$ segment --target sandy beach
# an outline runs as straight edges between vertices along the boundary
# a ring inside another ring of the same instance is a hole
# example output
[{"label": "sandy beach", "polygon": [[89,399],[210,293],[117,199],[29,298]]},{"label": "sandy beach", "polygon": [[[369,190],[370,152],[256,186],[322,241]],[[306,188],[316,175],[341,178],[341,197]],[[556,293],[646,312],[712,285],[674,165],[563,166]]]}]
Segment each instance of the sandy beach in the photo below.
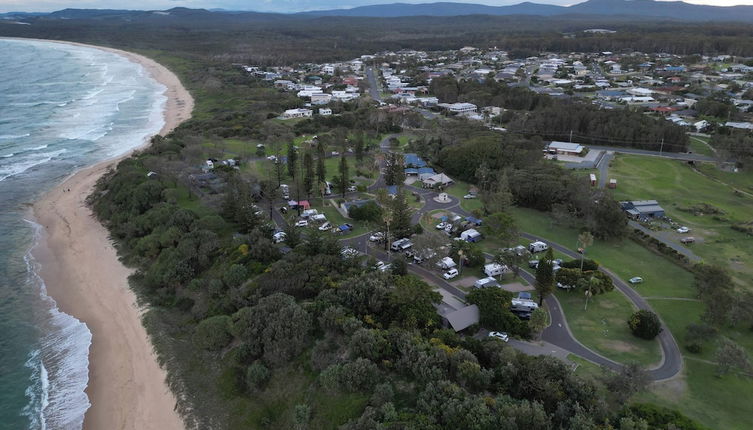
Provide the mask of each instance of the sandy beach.
[{"label": "sandy beach", "polygon": [[[142,311],[137,307],[135,294],[129,289],[127,278],[133,272],[120,263],[107,231],[93,216],[84,203],[100,176],[128,154],[82,169],[45,195],[33,205],[34,218],[43,226],[43,236],[33,252],[42,269],[40,273],[46,284],[49,295],[55,299],[60,309],[84,322],[92,332],[89,360],[89,383],[86,391],[92,405],[85,415],[84,428],[88,430],[184,429],[183,421],[175,410],[176,401],[165,381],[167,373],[159,366],[150,341],[140,319]],[[173,73],[151,59],[128,52],[94,46],[126,57],[142,65],[154,78],[165,86],[167,99],[164,112],[165,125],[160,134],[166,134],[191,116],[193,99]]]}]

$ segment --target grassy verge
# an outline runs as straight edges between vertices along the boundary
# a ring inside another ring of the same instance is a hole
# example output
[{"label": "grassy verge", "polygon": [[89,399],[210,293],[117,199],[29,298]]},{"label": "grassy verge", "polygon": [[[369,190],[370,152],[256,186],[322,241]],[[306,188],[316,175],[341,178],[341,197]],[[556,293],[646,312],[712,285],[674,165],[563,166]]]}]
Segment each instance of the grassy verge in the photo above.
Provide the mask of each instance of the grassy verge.
[{"label": "grassy verge", "polygon": [[464,199],[463,196],[469,193],[469,191],[472,185],[461,181],[457,181],[452,185],[445,190],[445,192],[459,199],[461,207],[466,210],[470,212],[475,210],[479,210],[484,206],[478,198],[472,199]]},{"label": "grassy verge", "polygon": [[613,291],[595,296],[589,300],[588,309],[584,311],[585,297],[578,292],[557,292],[556,295],[566,315],[570,329],[578,340],[603,356],[622,363],[635,362],[645,366],[649,366],[658,362],[662,358],[659,344],[657,340],[648,341],[635,337],[630,331],[626,323],[630,315],[634,312],[634,308],[624,295],[617,291]]}]

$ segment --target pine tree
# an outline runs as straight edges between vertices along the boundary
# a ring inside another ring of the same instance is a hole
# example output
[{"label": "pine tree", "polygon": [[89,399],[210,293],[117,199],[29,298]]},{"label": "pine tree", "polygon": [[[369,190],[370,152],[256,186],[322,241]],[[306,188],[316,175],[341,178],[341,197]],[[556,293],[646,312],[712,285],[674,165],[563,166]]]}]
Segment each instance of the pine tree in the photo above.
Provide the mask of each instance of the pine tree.
[{"label": "pine tree", "polygon": [[364,136],[362,132],[355,137],[354,147],[355,157],[358,163],[363,162],[364,150]]},{"label": "pine tree", "polygon": [[314,166],[313,157],[310,151],[308,151],[304,154],[303,163],[304,172],[303,183],[304,189],[307,196],[309,199],[311,196],[312,191],[313,193],[315,175],[314,172]]},{"label": "pine tree", "polygon": [[344,198],[346,190],[347,190],[349,177],[347,161],[344,154],[342,154],[341,159],[339,165],[339,170],[340,176],[339,176],[341,192],[342,197]]},{"label": "pine tree", "polygon": [[535,279],[535,288],[539,295],[539,305],[541,306],[545,297],[552,293],[554,288],[555,280],[553,269],[553,252],[550,247],[545,255],[539,262],[536,270]]},{"label": "pine tree", "polygon": [[287,169],[289,177],[295,178],[296,176],[297,156],[297,152],[292,142],[288,144],[287,161]]}]

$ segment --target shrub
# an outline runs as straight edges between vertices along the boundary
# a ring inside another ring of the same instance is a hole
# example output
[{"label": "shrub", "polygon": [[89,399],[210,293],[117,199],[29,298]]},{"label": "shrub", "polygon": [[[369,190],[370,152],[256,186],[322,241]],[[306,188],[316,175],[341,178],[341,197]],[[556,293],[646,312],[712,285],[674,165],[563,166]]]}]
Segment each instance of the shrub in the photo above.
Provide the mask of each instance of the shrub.
[{"label": "shrub", "polygon": [[197,347],[208,350],[218,350],[228,345],[233,338],[230,332],[231,318],[225,315],[221,315],[208,318],[202,321],[197,326],[193,338],[193,342]]},{"label": "shrub", "polygon": [[262,362],[256,361],[247,368],[246,375],[246,384],[249,390],[257,390],[262,388],[270,378],[270,371]]},{"label": "shrub", "polygon": [[[594,271],[598,270],[599,266],[598,262],[592,259],[583,259],[583,271]],[[566,261],[561,264],[561,268],[576,269],[580,269],[581,265],[581,259],[573,259],[575,260]]]},{"label": "shrub", "polygon": [[660,320],[656,314],[647,310],[640,310],[631,315],[628,321],[628,324],[633,334],[638,337],[649,340],[655,338],[662,330]]},{"label": "shrub", "polygon": [[690,341],[692,342],[687,343],[685,347],[688,352],[696,354],[702,352],[702,346],[699,342],[695,341]]}]

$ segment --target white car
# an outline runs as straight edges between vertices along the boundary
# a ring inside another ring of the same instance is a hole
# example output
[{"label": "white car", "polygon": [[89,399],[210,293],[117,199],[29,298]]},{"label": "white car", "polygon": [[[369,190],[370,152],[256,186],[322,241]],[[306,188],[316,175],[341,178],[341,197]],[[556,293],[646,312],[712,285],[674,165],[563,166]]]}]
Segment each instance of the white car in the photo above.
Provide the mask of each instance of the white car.
[{"label": "white car", "polygon": [[392,265],[390,264],[385,264],[383,263],[382,265],[378,267],[378,270],[382,272],[385,272],[391,269],[392,267]]},{"label": "white car", "polygon": [[630,278],[629,281],[632,284],[638,284],[643,282],[643,279],[640,277],[632,277],[634,278]]},{"label": "white car", "polygon": [[265,157],[270,161],[276,161],[277,159],[278,158],[274,155],[272,155]]},{"label": "white car", "polygon": [[384,239],[384,233],[380,232],[376,232],[369,237],[369,241],[376,242],[380,241]]},{"label": "white car", "polygon": [[440,222],[436,227],[436,229],[441,230],[445,229],[448,224],[445,222]]},{"label": "white car", "polygon": [[276,232],[272,237],[274,243],[278,243],[283,242],[286,238],[286,233],[284,232]]},{"label": "white car", "polygon": [[684,234],[690,232],[690,229],[687,227],[683,226],[675,230],[678,232],[676,233]]},{"label": "white car", "polygon": [[478,197],[474,194],[467,194],[462,197],[465,199],[474,199]]},{"label": "white car", "polygon": [[307,227],[308,225],[308,221],[306,220],[300,220],[295,223],[295,227]]},{"label": "white car", "polygon": [[318,229],[320,230],[318,231],[326,231],[332,228],[332,224],[329,222],[325,222],[325,223],[321,225]]},{"label": "white car", "polygon": [[357,187],[355,186],[351,186],[347,188],[348,193],[349,192],[353,192],[357,191]]},{"label": "white car", "polygon": [[488,334],[489,338],[490,337],[499,339],[505,342],[509,342],[509,337],[507,333],[503,332],[499,332],[493,331]]},{"label": "white car", "polygon": [[357,250],[353,248],[349,247],[348,247],[341,249],[341,255],[346,258],[353,258],[358,256],[359,254]]},{"label": "white car", "polygon": [[333,156],[338,156],[341,154],[337,151],[332,151],[331,154]]},{"label": "white car", "polygon": [[459,274],[458,270],[453,268],[449,270],[443,274],[443,278],[447,280],[454,278]]}]

